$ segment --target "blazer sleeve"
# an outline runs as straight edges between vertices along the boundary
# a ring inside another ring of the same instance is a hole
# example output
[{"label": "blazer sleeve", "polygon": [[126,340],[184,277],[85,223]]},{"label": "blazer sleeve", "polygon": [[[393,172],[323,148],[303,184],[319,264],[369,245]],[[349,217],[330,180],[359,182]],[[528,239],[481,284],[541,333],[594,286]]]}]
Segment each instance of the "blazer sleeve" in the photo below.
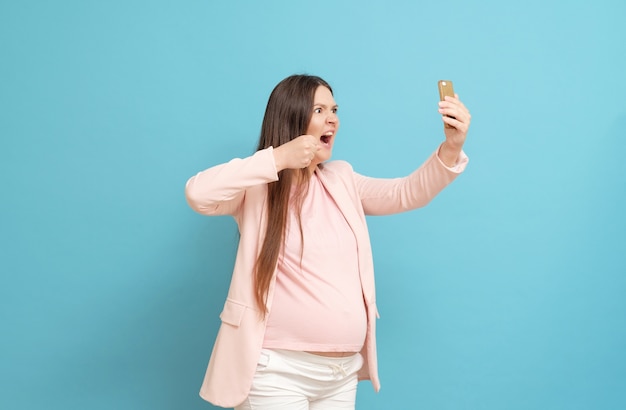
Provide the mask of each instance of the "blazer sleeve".
[{"label": "blazer sleeve", "polygon": [[458,176],[465,168],[468,162],[468,158],[463,151],[458,164],[453,168],[447,167],[439,158],[436,151],[415,171],[406,177],[390,179],[371,178],[355,173],[354,178],[364,211],[366,215],[387,215],[406,211],[425,206],[442,190]]},{"label": "blazer sleeve", "polygon": [[272,147],[259,151],[247,158],[236,158],[226,163],[215,166],[200,172],[187,181],[185,191],[187,201],[191,208],[197,212],[206,215],[235,215],[245,199],[245,194],[247,189],[258,185],[265,184],[278,180],[278,175],[275,164]]}]

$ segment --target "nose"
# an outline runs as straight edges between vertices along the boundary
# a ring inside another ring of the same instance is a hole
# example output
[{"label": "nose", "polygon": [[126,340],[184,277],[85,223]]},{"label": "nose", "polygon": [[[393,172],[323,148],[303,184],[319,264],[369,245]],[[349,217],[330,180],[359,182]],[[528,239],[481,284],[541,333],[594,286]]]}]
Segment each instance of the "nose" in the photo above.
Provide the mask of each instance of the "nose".
[{"label": "nose", "polygon": [[327,123],[332,124],[337,124],[339,121],[337,113],[331,112],[327,117]]}]

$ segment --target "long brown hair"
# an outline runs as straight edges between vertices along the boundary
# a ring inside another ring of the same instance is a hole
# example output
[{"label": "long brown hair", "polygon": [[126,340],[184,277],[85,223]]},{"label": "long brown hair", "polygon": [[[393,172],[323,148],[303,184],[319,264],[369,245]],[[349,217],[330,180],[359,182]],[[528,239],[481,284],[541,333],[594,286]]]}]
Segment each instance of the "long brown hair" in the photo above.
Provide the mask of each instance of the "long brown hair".
[{"label": "long brown hair", "polygon": [[[292,140],[301,135],[305,134],[312,116],[315,92],[320,85],[326,87],[332,92],[330,85],[326,81],[316,76],[304,75],[293,75],[282,80],[273,90],[268,101],[263,121],[257,150],[265,149],[271,146],[275,148]],[[279,171],[279,180],[268,184],[267,226],[263,243],[255,265],[255,297],[257,306],[264,317],[267,312],[266,302],[270,283],[275,271],[279,255],[284,243],[291,187],[293,182],[299,182],[294,198],[299,222],[301,204],[310,176],[306,168],[299,170],[287,169]]]}]

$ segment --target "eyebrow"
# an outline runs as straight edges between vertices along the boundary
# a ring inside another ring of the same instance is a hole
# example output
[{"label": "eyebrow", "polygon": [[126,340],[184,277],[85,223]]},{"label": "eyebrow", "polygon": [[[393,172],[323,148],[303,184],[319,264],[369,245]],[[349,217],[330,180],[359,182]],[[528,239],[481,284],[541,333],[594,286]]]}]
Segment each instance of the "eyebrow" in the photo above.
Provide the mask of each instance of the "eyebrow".
[{"label": "eyebrow", "polygon": [[[328,106],[324,104],[320,103],[315,103],[314,106],[319,106],[324,108],[328,108]],[[340,107],[336,104],[331,108],[338,108]]]}]

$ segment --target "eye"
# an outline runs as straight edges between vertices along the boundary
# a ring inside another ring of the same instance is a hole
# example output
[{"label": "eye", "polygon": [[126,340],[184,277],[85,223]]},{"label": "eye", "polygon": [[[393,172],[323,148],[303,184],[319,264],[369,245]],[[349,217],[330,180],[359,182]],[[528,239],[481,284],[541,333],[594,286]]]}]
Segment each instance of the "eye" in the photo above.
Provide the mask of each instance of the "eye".
[{"label": "eye", "polygon": [[316,108],[314,108],[314,112],[319,114],[320,113],[322,112],[322,109],[318,107]]},{"label": "eye", "polygon": [[338,111],[338,107],[333,108],[332,111],[331,109],[332,113],[336,114]]}]

